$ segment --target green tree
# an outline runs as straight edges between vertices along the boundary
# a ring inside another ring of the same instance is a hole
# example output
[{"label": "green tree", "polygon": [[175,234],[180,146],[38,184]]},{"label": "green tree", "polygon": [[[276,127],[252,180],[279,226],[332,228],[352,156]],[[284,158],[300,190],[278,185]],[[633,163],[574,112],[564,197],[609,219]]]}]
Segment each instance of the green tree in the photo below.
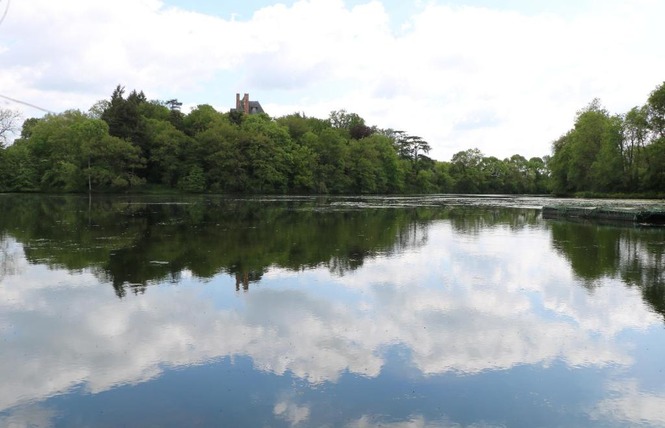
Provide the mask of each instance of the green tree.
[{"label": "green tree", "polygon": [[145,168],[145,160],[141,155],[140,149],[125,140],[105,134],[97,143],[93,145],[90,152],[91,166],[84,171],[90,177],[92,189],[116,191],[139,187],[145,184],[145,179],[138,174]]},{"label": "green tree", "polygon": [[644,161],[644,149],[649,139],[649,131],[648,110],[646,106],[641,107],[634,107],[627,113],[624,119],[623,134],[623,168],[625,172],[626,184],[627,190],[634,191],[641,188],[640,182]]},{"label": "green tree", "polygon": [[[146,159],[150,159],[151,155],[146,129],[146,120],[145,113],[150,112],[156,113],[160,109],[153,103],[148,103],[145,93],[132,90],[125,100],[124,95],[124,87],[118,85],[112,94],[108,107],[101,115],[101,119],[105,121],[109,127],[109,134],[130,142],[141,149],[141,156]],[[143,174],[150,171],[144,171]],[[163,108],[162,112],[167,109]]]},{"label": "green tree", "polygon": [[571,151],[568,175],[570,180],[575,186],[574,190],[577,191],[594,189],[594,177],[592,173],[592,166],[596,159],[600,151],[603,139],[606,133],[606,127],[608,126],[609,116],[607,112],[600,104],[599,99],[594,99],[590,104],[579,112],[572,132],[570,136]]},{"label": "green tree", "polygon": [[533,157],[528,160],[527,165],[529,172],[529,187],[526,191],[531,194],[542,194],[549,193],[551,190],[549,172],[546,160],[539,157]]},{"label": "green tree", "polygon": [[[78,122],[72,125],[72,138],[76,139],[80,148],[80,154],[85,165],[85,171],[87,178],[87,183],[88,193],[92,192],[92,159],[97,147],[108,134],[108,125],[103,121],[99,119],[89,119]],[[80,161],[78,167],[81,167]]]},{"label": "green tree", "polygon": [[347,172],[349,161],[349,143],[345,136],[336,129],[328,128],[322,131],[317,137],[311,141],[313,149],[318,155],[318,163],[315,170],[316,193],[333,193],[337,194],[350,192],[352,186],[352,182]]},{"label": "green tree", "polygon": [[[24,148],[29,152],[27,157],[22,153],[20,157],[27,169],[14,187],[22,187],[31,186],[36,176],[36,184],[42,190],[76,192],[111,189],[119,189],[138,185],[144,182],[136,176],[144,165],[139,149],[127,141],[109,135],[109,128],[106,122],[99,119],[93,119],[77,110],[73,110],[56,115],[48,115],[23,130],[26,137],[17,142],[19,147]],[[29,159],[33,160],[29,163],[25,163]]]},{"label": "green tree", "polygon": [[483,157],[480,161],[479,166],[481,173],[481,181],[479,182],[477,191],[481,193],[516,193],[516,180],[514,176],[518,172],[513,173],[509,159],[503,161],[493,156],[489,157]]},{"label": "green tree", "polygon": [[623,146],[622,119],[618,116],[610,116],[606,110],[601,106],[598,99],[594,99],[588,106],[578,112],[573,129],[553,144],[553,155],[549,166],[552,173],[552,185],[555,192],[561,194],[567,194],[580,191],[615,191],[620,190],[622,183],[623,162],[622,157]]},{"label": "green tree", "polygon": [[205,131],[211,128],[213,125],[218,124],[222,121],[222,115],[215,110],[212,106],[205,104],[203,105],[199,105],[183,118],[183,127],[186,134],[190,136],[195,136],[201,132]]},{"label": "green tree", "polygon": [[450,171],[451,175],[455,181],[455,191],[461,193],[478,193],[483,189],[485,184],[481,167],[481,163],[483,159],[483,154],[478,148],[458,152],[452,156]]},{"label": "green tree", "polygon": [[651,130],[654,134],[654,139],[662,138],[665,137],[665,82],[664,82],[652,91],[647,101],[648,115],[649,123]]},{"label": "green tree", "polygon": [[142,134],[142,119],[139,110],[139,104],[146,99],[142,92],[140,97],[134,90],[131,94],[133,103],[124,98],[125,88],[119,85],[114,90],[106,109],[101,113],[101,119],[108,123],[110,135],[131,141],[137,144],[137,139],[141,140]]},{"label": "green tree", "polygon": [[570,131],[552,143],[553,154],[549,160],[548,165],[551,175],[551,180],[552,190],[556,195],[569,194],[575,190],[575,185],[569,177],[571,153],[572,148],[570,135]]},{"label": "green tree", "polygon": [[94,121],[79,111],[73,110],[56,115],[49,114],[35,124],[31,130],[27,145],[35,159],[40,160],[36,163],[40,189],[47,190],[66,191],[70,192],[77,191],[84,191],[86,182],[85,176],[81,170],[82,165],[87,164],[87,151],[83,148],[84,136],[80,130],[86,121]]},{"label": "green tree", "polygon": [[645,157],[647,160],[644,175],[644,186],[646,190],[662,193],[665,188],[665,137],[660,137],[651,142],[645,149]]},{"label": "green tree", "polygon": [[25,140],[20,140],[5,149],[0,149],[2,156],[0,167],[0,187],[3,191],[22,192],[38,190],[39,184],[37,169],[36,165],[37,161],[29,149]]},{"label": "green tree", "polygon": [[451,165],[449,162],[436,162],[434,169],[434,181],[436,185],[436,191],[442,193],[449,193],[454,191],[454,180],[450,173],[450,169]]},{"label": "green tree", "polygon": [[596,191],[605,192],[622,191],[626,190],[625,183],[626,178],[622,153],[624,145],[623,134],[623,120],[620,116],[616,116],[607,117],[601,141],[601,145],[595,160],[591,166],[592,190]]},{"label": "green tree", "polygon": [[288,189],[289,167],[291,163],[291,153],[293,146],[287,130],[263,115],[250,115],[245,118],[240,126],[229,123],[223,123],[197,135],[197,139],[205,146],[205,162],[209,181],[214,191],[258,193],[285,193]]},{"label": "green tree", "polygon": [[186,175],[181,178],[178,183],[178,187],[182,190],[192,193],[201,193],[205,191],[206,187],[206,181],[204,171],[198,166],[193,166]]},{"label": "green tree", "polygon": [[160,183],[170,187],[175,187],[178,182],[179,178],[188,173],[191,166],[195,163],[189,149],[192,144],[192,138],[176,128],[169,120],[146,119],[146,131],[150,149],[151,156],[147,163],[148,172],[146,175],[149,181],[153,183]]}]

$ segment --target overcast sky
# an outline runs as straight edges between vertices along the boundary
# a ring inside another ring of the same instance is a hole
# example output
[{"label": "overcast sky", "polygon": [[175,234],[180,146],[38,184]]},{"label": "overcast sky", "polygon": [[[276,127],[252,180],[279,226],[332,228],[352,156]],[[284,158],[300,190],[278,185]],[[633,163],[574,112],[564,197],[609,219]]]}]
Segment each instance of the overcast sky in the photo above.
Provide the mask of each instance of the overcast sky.
[{"label": "overcast sky", "polygon": [[[0,0],[0,18],[8,11],[0,26],[0,94],[56,112],[76,108],[86,111],[96,100],[108,99],[116,85],[144,91],[149,99],[180,99],[185,113],[198,104],[209,104],[224,112],[235,104],[235,92],[248,93],[273,117],[299,112],[325,119],[332,110],[344,109],[360,114],[370,125],[401,130],[425,138],[433,148],[431,157],[448,161],[455,152],[477,147],[486,155],[504,158],[517,153],[527,157],[551,154],[551,142],[571,128],[576,112],[597,96],[611,113],[622,113],[645,102],[650,92],[665,80],[665,24],[665,0],[448,0],[418,1],[390,0],[240,0],[236,1],[134,0]],[[44,115],[43,111],[0,98],[0,108],[20,109],[26,117]]]}]

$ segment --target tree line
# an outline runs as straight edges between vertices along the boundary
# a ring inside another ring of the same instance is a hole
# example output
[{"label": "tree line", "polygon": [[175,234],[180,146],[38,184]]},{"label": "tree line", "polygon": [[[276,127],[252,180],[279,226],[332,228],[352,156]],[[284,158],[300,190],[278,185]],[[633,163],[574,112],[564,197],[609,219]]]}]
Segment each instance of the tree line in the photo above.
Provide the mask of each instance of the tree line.
[{"label": "tree line", "polygon": [[611,114],[603,107],[598,99],[594,99],[590,104],[578,112],[573,128],[553,143],[553,154],[549,162],[552,190],[558,194],[571,194],[581,192],[620,193],[642,193],[648,195],[662,195],[665,190],[665,82],[652,91],[645,105],[634,107],[625,114]]},{"label": "tree line", "polygon": [[611,115],[595,100],[577,114],[573,128],[552,144],[552,156],[525,158],[519,154],[503,159],[485,155],[475,148],[458,152],[447,162],[429,158],[430,144],[422,138],[400,131],[367,125],[362,117],[344,110],[334,111],[325,120],[298,113],[275,118],[263,114],[247,115],[237,111],[219,112],[209,105],[199,105],[186,114],[180,111],[181,103],[175,99],[164,101],[148,100],[143,92],[134,90],[127,94],[122,86],[116,87],[109,99],[98,102],[86,112],[75,110],[24,120],[20,135],[11,145],[6,144],[6,134],[18,117],[14,112],[0,109],[0,192],[121,192],[163,188],[195,193],[309,194],[446,193],[574,194],[580,192],[629,193],[661,193],[665,183],[665,83],[652,92],[646,104],[621,115]]},{"label": "tree line", "polygon": [[127,94],[119,85],[108,100],[99,101],[86,112],[75,110],[24,120],[19,138],[10,145],[0,143],[0,191],[83,192],[139,191],[153,187],[175,189],[188,192],[279,194],[344,194],[461,192],[541,193],[548,191],[546,165],[540,157],[527,160],[518,155],[503,160],[484,156],[476,149],[460,152],[449,162],[441,162],[428,157],[431,145],[423,139],[405,132],[368,126],[359,115],[342,110],[333,112],[324,120],[297,113],[276,118],[264,114],[248,115],[235,111],[219,112],[209,105],[199,105],[186,114],[181,112],[178,100],[158,101],[148,100],[143,92],[134,90]]}]

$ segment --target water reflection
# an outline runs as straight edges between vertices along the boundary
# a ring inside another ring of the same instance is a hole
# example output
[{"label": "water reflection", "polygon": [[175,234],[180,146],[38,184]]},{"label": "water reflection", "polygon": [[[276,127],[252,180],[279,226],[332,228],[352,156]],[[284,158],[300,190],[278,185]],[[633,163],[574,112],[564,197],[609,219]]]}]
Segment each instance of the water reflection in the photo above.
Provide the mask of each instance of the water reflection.
[{"label": "water reflection", "polygon": [[644,300],[665,319],[665,231],[661,228],[641,228],[604,226],[586,223],[552,222],[552,239],[554,248],[568,260],[575,275],[581,279],[582,284],[591,291],[602,284],[607,278],[618,278],[627,286],[638,288]]},{"label": "water reflection", "polygon": [[420,244],[411,228],[417,228],[420,221],[426,221],[433,214],[424,210],[377,210],[370,215],[338,211],[319,211],[315,202],[295,205],[288,201],[267,205],[262,201],[218,199],[181,204],[111,199],[96,201],[89,212],[78,198],[36,198],[27,198],[15,205],[6,201],[6,209],[13,213],[5,217],[4,226],[25,244],[26,258],[32,262],[70,269],[93,268],[102,280],[111,280],[119,296],[124,296],[126,285],[140,291],[153,281],[169,280],[178,283],[182,270],[188,270],[198,277],[209,278],[221,272],[236,275],[238,284],[246,288],[250,282],[259,280],[268,267],[272,265],[298,270],[324,265],[339,274],[361,267],[365,259]]},{"label": "water reflection", "polygon": [[20,248],[14,245],[10,245],[10,240],[8,236],[0,235],[0,282],[7,276],[12,275],[16,275],[19,273],[17,265],[17,262],[20,256],[19,252]]},{"label": "water reflection", "polygon": [[[414,209],[335,210],[315,201],[285,201],[248,207],[239,201],[213,200],[205,204],[169,205],[109,200],[90,212],[70,200],[34,201],[28,211],[43,206],[55,215],[32,225],[17,212],[0,220],[1,250],[12,257],[11,268],[0,281],[0,333],[3,343],[0,355],[0,423],[28,417],[54,420],[67,407],[54,401],[59,396],[105,396],[102,392],[123,391],[124,397],[140,386],[146,388],[142,403],[181,368],[215,371],[205,376],[237,388],[215,390],[221,403],[259,396],[262,410],[243,416],[277,426],[322,425],[354,426],[527,425],[526,421],[541,421],[540,425],[588,426],[662,423],[665,393],[657,362],[663,356],[662,311],[650,312],[644,302],[657,309],[644,290],[662,288],[662,282],[650,283],[651,274],[636,275],[631,269],[652,269],[662,277],[662,234],[659,230],[607,229],[591,226],[568,233],[565,223],[543,223],[535,210],[505,210],[446,207]],[[191,374],[182,393],[192,394],[205,383]],[[209,422],[221,417],[211,407],[197,410]],[[470,408],[462,403],[470,394],[479,401]],[[339,410],[334,420],[330,402]],[[150,419],[164,426],[167,419]]]}]

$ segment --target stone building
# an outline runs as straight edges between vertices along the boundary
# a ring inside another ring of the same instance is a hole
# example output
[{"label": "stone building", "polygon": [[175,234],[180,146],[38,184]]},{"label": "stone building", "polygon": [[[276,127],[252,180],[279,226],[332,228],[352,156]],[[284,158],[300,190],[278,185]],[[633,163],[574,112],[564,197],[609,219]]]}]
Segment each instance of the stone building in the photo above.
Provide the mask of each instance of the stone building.
[{"label": "stone building", "polygon": [[265,113],[261,105],[258,101],[249,101],[249,94],[245,93],[242,99],[238,92],[236,95],[236,106],[233,110],[242,112],[246,114],[252,114]]}]

